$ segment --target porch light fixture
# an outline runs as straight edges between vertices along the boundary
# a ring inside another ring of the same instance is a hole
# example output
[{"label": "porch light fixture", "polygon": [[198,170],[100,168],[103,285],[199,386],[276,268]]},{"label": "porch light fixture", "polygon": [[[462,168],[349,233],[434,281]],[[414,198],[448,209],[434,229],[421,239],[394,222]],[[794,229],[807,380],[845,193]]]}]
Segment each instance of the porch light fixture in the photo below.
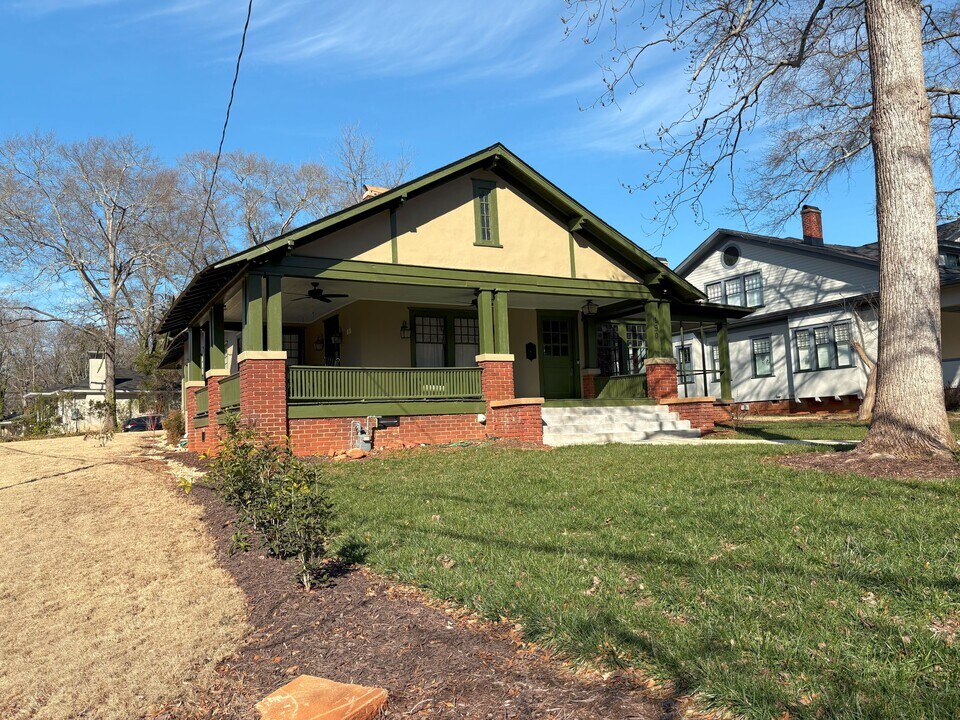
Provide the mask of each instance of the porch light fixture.
[{"label": "porch light fixture", "polygon": [[324,348],[324,341],[322,335],[318,335],[315,340],[314,345],[314,349],[318,352],[322,352]]},{"label": "porch light fixture", "polygon": [[400,327],[400,333],[401,339],[405,340],[410,339],[411,334],[410,331],[410,327],[407,321],[403,320]]},{"label": "porch light fixture", "polygon": [[581,310],[583,316],[587,317],[591,317],[596,315],[598,311],[598,305],[591,300],[588,300]]},{"label": "porch light fixture", "polygon": [[342,338],[343,336],[341,328],[337,328],[337,330],[331,334],[330,339],[331,345],[338,346],[342,343]]}]

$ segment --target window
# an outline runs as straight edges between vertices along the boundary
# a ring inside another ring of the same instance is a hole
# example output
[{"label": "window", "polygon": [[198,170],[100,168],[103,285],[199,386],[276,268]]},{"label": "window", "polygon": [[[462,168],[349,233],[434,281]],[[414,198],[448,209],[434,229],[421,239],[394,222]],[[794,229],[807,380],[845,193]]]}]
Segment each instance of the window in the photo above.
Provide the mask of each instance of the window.
[{"label": "window", "polygon": [[454,317],[454,364],[458,367],[467,367],[475,365],[475,359],[479,352],[479,324],[477,318],[467,317]]},{"label": "window", "polygon": [[706,284],[706,294],[709,302],[714,303],[723,303],[723,295],[722,284],[718,282]]},{"label": "window", "polygon": [[758,307],[763,305],[763,297],[762,276],[758,271],[744,276],[744,280],[746,303],[747,307]]},{"label": "window", "polygon": [[797,371],[806,371],[850,367],[854,365],[854,353],[852,342],[850,322],[844,321],[835,324],[795,330],[794,334],[797,356]]},{"label": "window", "polygon": [[495,247],[501,247],[499,241],[496,199],[496,185],[493,181],[473,180],[473,187],[476,231],[475,245]]},{"label": "window", "polygon": [[282,335],[282,349],[287,352],[286,365],[292,365],[303,364],[303,340],[304,336],[302,331],[297,330],[295,331],[284,331]]},{"label": "window", "polygon": [[445,367],[446,325],[445,317],[429,316],[416,316],[414,320],[415,332],[415,366],[420,367]]},{"label": "window", "polygon": [[724,287],[726,302],[728,305],[743,306],[743,277],[735,277],[724,281]]},{"label": "window", "polygon": [[754,377],[768,377],[773,375],[771,337],[752,338],[752,349],[753,371]]},{"label": "window", "polygon": [[741,255],[739,248],[734,245],[731,245],[724,249],[721,258],[724,266],[730,268],[734,267],[740,259]]},{"label": "window", "polygon": [[645,336],[645,325],[631,323],[625,325],[626,344],[627,354],[627,363],[626,374],[638,374],[643,369],[645,362],[646,349]]},{"label": "window", "polygon": [[960,269],[960,255],[952,253],[944,253],[940,255],[940,265],[949,269]]},{"label": "window", "polygon": [[712,382],[720,382],[720,370],[719,347],[718,345],[710,345],[708,348],[708,356],[710,364],[710,368],[712,371]]},{"label": "window", "polygon": [[644,367],[646,355],[645,325],[637,323],[602,323],[597,326],[597,348],[599,368],[603,376],[611,376],[642,373]]},{"label": "window", "polygon": [[621,374],[620,341],[617,325],[610,323],[601,323],[597,329],[597,342],[599,369],[603,376],[613,376]]},{"label": "window", "polygon": [[677,347],[677,357],[679,376],[679,381],[685,385],[693,382],[692,365],[692,359],[691,348],[688,344]]},{"label": "window", "polygon": [[570,323],[564,320],[557,320],[545,319],[542,323],[542,335],[543,355],[546,357],[568,357],[570,354]]}]

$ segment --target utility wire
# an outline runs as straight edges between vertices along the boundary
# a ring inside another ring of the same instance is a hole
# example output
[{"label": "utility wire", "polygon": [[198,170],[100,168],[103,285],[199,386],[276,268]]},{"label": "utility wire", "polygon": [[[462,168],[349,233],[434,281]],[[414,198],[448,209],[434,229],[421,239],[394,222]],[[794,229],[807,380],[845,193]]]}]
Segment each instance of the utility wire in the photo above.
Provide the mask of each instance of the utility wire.
[{"label": "utility wire", "polygon": [[251,17],[253,0],[248,0],[248,6],[233,78],[219,145],[203,210],[197,238],[193,254],[195,257],[200,245],[205,227],[206,219],[209,209],[221,159],[239,75],[240,67]]}]

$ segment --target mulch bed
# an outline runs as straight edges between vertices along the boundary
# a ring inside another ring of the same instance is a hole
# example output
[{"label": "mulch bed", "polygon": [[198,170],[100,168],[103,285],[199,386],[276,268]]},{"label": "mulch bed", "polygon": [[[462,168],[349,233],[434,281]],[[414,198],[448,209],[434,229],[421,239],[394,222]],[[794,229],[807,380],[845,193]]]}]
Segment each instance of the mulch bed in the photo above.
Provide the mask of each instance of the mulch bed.
[{"label": "mulch bed", "polygon": [[[197,483],[188,498],[202,506],[209,531],[214,538],[219,562],[235,579],[247,597],[252,632],[241,652],[220,668],[222,679],[213,692],[195,699],[195,703],[160,717],[257,718],[254,703],[301,673],[388,689],[389,701],[384,718],[621,720],[688,717],[688,703],[631,674],[575,673],[568,665],[523,642],[510,625],[485,623],[467,613],[440,605],[416,590],[395,584],[363,568],[350,570],[312,592],[305,592],[292,580],[292,567],[257,550],[231,555],[230,546],[236,515],[210,488]],[[203,463],[177,452],[176,461],[198,467]]]},{"label": "mulch bed", "polygon": [[804,453],[769,457],[767,461],[777,463],[793,469],[808,470],[836,473],[850,473],[875,478],[884,478],[910,480],[938,480],[960,478],[960,464],[949,457],[922,457],[907,460],[884,454],[869,454],[855,451],[827,453]]}]

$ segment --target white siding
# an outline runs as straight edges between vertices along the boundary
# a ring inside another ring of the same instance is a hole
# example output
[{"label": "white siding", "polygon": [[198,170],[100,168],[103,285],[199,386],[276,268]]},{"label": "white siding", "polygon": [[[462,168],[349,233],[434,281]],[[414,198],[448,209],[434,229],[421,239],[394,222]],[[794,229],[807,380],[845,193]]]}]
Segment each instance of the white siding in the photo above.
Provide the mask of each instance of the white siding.
[{"label": "white siding", "polygon": [[[696,266],[685,274],[686,279],[701,290],[709,283],[757,271],[761,272],[763,280],[764,306],[753,313],[753,317],[769,313],[793,309],[855,296],[876,290],[878,286],[878,274],[873,269],[834,260],[819,254],[790,251],[771,246],[732,239],[728,242],[722,242]],[[733,268],[724,267],[721,258],[722,251],[731,244],[737,246],[742,255]]]}]

